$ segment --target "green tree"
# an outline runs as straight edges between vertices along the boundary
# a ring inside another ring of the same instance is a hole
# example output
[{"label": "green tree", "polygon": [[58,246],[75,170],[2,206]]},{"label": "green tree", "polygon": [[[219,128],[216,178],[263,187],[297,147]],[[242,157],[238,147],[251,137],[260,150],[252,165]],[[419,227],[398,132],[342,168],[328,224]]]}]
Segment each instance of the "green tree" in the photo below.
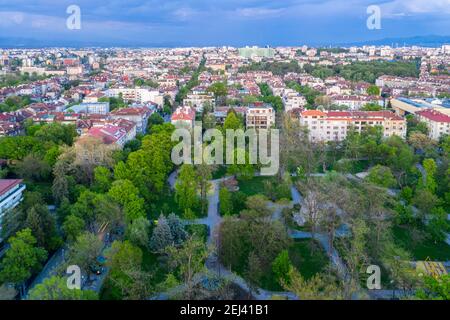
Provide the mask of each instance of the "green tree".
[{"label": "green tree", "polygon": [[423,162],[423,166],[426,173],[426,175],[424,179],[425,183],[424,187],[432,193],[435,193],[437,186],[436,182],[435,177],[437,171],[437,167],[436,162],[432,159],[425,159]]},{"label": "green tree", "polygon": [[153,230],[153,233],[150,242],[150,247],[153,251],[161,253],[169,246],[173,244],[174,242],[170,227],[166,218],[162,215],[160,215],[156,226]]},{"label": "green tree", "polygon": [[380,96],[381,92],[380,88],[379,87],[375,85],[372,85],[368,87],[366,91],[368,95],[376,96]]},{"label": "green tree", "polygon": [[97,258],[101,253],[103,246],[102,242],[97,235],[89,232],[85,232],[79,235],[74,243],[70,245],[69,250],[69,263],[77,265],[85,272],[89,272],[89,266],[96,261]]},{"label": "green tree", "polygon": [[186,298],[191,300],[193,289],[195,275],[200,273],[205,270],[205,261],[209,254],[208,250],[204,242],[193,237],[191,237],[184,242],[180,247],[171,246],[166,249],[169,261],[169,266],[173,269],[177,270],[177,273],[181,278],[186,286]]},{"label": "green tree", "polygon": [[112,182],[112,172],[108,168],[101,166],[99,166],[94,169],[94,189],[99,192],[106,192],[111,188]]},{"label": "green tree", "polygon": [[450,275],[443,275],[437,278],[435,278],[430,276],[426,276],[424,280],[424,289],[418,290],[416,295],[419,299],[428,300],[450,300]]},{"label": "green tree", "polygon": [[396,181],[389,167],[382,166],[380,165],[376,165],[376,166],[370,169],[369,174],[366,179],[371,183],[380,186],[387,188],[391,188],[396,186]]},{"label": "green tree", "polygon": [[36,246],[37,242],[30,229],[23,229],[14,236],[9,239],[10,248],[7,251],[0,265],[0,280],[8,283],[21,284],[42,267],[42,263],[47,259],[47,253],[45,249]]},{"label": "green tree", "polygon": [[238,118],[236,114],[233,110],[228,113],[226,118],[225,118],[223,127],[224,131],[229,129],[232,130],[242,129],[243,127],[243,125],[239,118]]},{"label": "green tree", "polygon": [[207,205],[207,194],[210,183],[209,182],[212,178],[212,173],[211,166],[208,165],[204,163],[197,166],[196,169],[197,180],[199,185],[200,191],[201,209],[202,213],[205,213]]},{"label": "green tree", "polygon": [[197,193],[197,177],[193,166],[185,164],[181,167],[175,188],[175,197],[180,209],[182,210],[191,209],[191,210],[195,207],[198,202]]},{"label": "green tree", "polygon": [[287,250],[284,250],[280,252],[280,253],[273,262],[272,265],[272,270],[275,276],[280,282],[281,284],[285,283],[283,284],[289,285],[290,281],[289,277],[290,271],[292,267],[292,264],[290,260],[289,255]]},{"label": "green tree", "polygon": [[77,238],[83,231],[85,228],[85,223],[83,219],[79,217],[74,214],[71,214],[66,217],[64,222],[62,226],[62,229],[64,232],[68,241],[70,242],[74,242]]},{"label": "green tree", "polygon": [[63,277],[53,276],[45,279],[43,282],[37,285],[29,291],[28,299],[33,300],[99,300],[98,294],[94,291],[90,290],[70,289],[67,286],[67,280]]},{"label": "green tree", "polygon": [[142,217],[136,219],[128,226],[127,233],[128,237],[133,244],[143,247],[147,247],[149,244],[149,233],[150,223],[146,218]]},{"label": "green tree", "polygon": [[123,207],[125,212],[125,216],[128,223],[131,223],[132,221],[141,217],[145,217],[146,213],[144,207],[144,199],[139,197],[139,190],[135,187],[131,181],[127,180],[118,180],[113,183],[111,188],[108,193],[109,196]]},{"label": "green tree", "polygon": [[221,187],[219,193],[219,208],[221,215],[227,215],[229,216],[233,214],[233,206],[232,197],[230,191],[225,187]]}]

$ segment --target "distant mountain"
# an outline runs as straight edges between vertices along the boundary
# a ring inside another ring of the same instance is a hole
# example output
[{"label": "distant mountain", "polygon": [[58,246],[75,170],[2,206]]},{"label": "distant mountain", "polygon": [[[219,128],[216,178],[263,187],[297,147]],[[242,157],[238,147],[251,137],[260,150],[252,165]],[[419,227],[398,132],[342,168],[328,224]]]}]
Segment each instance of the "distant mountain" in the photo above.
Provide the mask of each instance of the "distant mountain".
[{"label": "distant mountain", "polygon": [[346,46],[378,45],[403,46],[413,46],[413,45],[425,47],[437,47],[441,46],[445,44],[450,44],[450,35],[448,36],[429,35],[427,36],[401,37],[397,38],[386,38],[378,40],[374,40],[362,41],[350,43],[340,44]]},{"label": "distant mountain", "polygon": [[[188,43],[170,42],[152,43],[145,39],[141,40],[126,40],[108,41],[81,39],[46,39],[38,39],[15,37],[0,37],[0,48],[33,48],[56,47],[69,47],[73,48],[92,47],[125,47],[136,48],[140,47],[155,48],[168,48],[196,46]],[[343,47],[369,45],[374,45],[406,46],[410,46],[414,45],[426,47],[438,47],[444,44],[450,44],[450,36],[428,35],[430,36],[422,36],[391,38],[343,43],[325,43],[321,44],[299,43],[296,45],[301,45],[305,44],[318,47],[323,46]],[[205,47],[212,44],[204,44]],[[231,44],[223,44],[226,45],[233,45]]]}]

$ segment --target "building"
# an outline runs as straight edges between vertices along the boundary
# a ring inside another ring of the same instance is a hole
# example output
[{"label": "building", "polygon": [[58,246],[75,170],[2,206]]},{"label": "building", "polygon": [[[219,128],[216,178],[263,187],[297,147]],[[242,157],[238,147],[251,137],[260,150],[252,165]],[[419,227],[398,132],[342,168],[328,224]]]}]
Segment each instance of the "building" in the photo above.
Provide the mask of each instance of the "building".
[{"label": "building", "polygon": [[370,111],[366,112],[358,111],[331,111],[307,110],[300,113],[300,124],[307,127],[309,131],[309,136],[312,141],[342,141],[347,137],[347,133],[351,130],[361,133],[368,127],[380,126],[383,130],[383,136],[388,137],[395,135],[404,138],[406,137],[406,120],[389,111]]},{"label": "building", "polygon": [[436,110],[431,109],[427,109],[416,112],[416,116],[419,121],[426,123],[429,130],[429,137],[435,140],[439,140],[442,135],[450,134],[450,116]]},{"label": "building", "polygon": [[111,112],[110,117],[112,119],[125,119],[136,123],[136,131],[139,133],[145,133],[147,128],[148,120],[152,113],[152,111],[145,107],[132,107],[128,108],[124,108],[115,110]]},{"label": "building", "polygon": [[121,95],[124,100],[129,101],[133,101],[139,103],[147,103],[151,102],[155,103],[161,107],[164,103],[164,97],[162,93],[158,90],[143,88],[112,88],[107,90],[106,95],[109,97],[118,97]]},{"label": "building", "polygon": [[193,128],[195,123],[195,119],[196,113],[195,109],[189,106],[185,106],[181,107],[178,107],[171,117],[171,122],[174,126],[179,127]]},{"label": "building", "polygon": [[110,107],[109,102],[96,102],[94,103],[83,103],[76,105],[70,107],[65,110],[66,112],[71,111],[71,113],[75,113],[96,114],[105,114],[109,113],[110,109]]},{"label": "building", "polygon": [[275,112],[270,104],[256,103],[248,106],[246,117],[246,125],[247,129],[253,128],[258,129],[268,129],[275,125]]},{"label": "building", "polygon": [[215,104],[215,99],[213,94],[203,93],[205,94],[188,94],[186,98],[182,101],[185,106],[189,106],[195,108],[196,112],[202,112],[204,107],[208,105],[212,108],[214,108]]},{"label": "building", "polygon": [[223,125],[225,120],[228,115],[228,113],[233,111],[238,115],[240,115],[244,120],[247,112],[247,107],[228,106],[224,106],[222,107],[216,107],[214,113],[213,113],[217,124]]},{"label": "building", "polygon": [[[87,135],[100,139],[104,144],[109,145],[115,145],[121,148],[125,145],[125,143],[129,141],[134,138],[132,133],[134,130],[134,137],[135,135],[135,127],[134,122],[132,128],[125,127],[123,126],[119,126],[113,123],[109,123],[99,127],[93,127],[88,130]],[[127,119],[123,121],[128,121]]]},{"label": "building", "polygon": [[[2,220],[7,211],[15,207],[22,201],[23,197],[23,193],[26,188],[21,179],[0,179],[0,236],[1,234]],[[0,241],[2,240],[0,237]]]}]

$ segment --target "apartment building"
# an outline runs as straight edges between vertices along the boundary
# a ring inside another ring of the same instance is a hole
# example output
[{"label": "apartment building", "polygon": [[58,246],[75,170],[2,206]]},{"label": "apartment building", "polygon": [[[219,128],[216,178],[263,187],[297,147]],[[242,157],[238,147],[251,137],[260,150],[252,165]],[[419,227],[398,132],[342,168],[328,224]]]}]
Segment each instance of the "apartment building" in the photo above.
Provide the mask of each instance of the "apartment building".
[{"label": "apartment building", "polygon": [[2,220],[5,214],[11,209],[15,207],[22,201],[23,197],[23,193],[26,187],[22,182],[24,181],[20,179],[0,179],[0,241],[2,241],[1,236]]},{"label": "apartment building", "polygon": [[125,119],[136,123],[136,131],[140,133],[145,133],[150,115],[152,114],[152,111],[145,107],[132,107],[128,108],[124,108],[115,110],[110,113],[111,119]]},{"label": "apartment building", "polygon": [[416,112],[415,114],[419,121],[426,123],[429,130],[429,136],[431,139],[438,140],[440,139],[440,137],[446,134],[450,134],[450,116],[447,115],[437,110],[429,109]]},{"label": "apartment building", "polygon": [[253,128],[258,129],[268,129],[275,125],[275,112],[270,104],[258,103],[254,103],[256,104],[249,105],[247,110],[246,119],[246,125],[247,129]]},{"label": "apartment building", "polygon": [[146,88],[112,88],[107,90],[106,95],[109,97],[118,97],[121,95],[124,100],[129,101],[134,101],[138,103],[145,103],[152,102],[162,106],[164,102],[164,97],[162,93],[158,90],[154,90]]},{"label": "apartment building", "polygon": [[395,135],[406,138],[406,120],[389,111],[375,111],[371,112],[351,111],[331,111],[307,110],[300,113],[300,124],[308,128],[311,141],[341,141],[345,139],[350,129],[360,133],[364,131],[367,127],[379,126],[383,128],[383,133],[384,137],[388,137]]},{"label": "apartment building", "polygon": [[171,117],[171,122],[174,126],[178,127],[193,128],[195,123],[196,112],[195,109],[189,106],[184,106],[182,107],[178,107]]},{"label": "apartment building", "polygon": [[199,93],[197,94],[188,94],[186,98],[186,99],[183,100],[183,104],[190,107],[195,108],[196,112],[202,112],[205,105],[210,105],[213,109],[215,105],[215,99],[213,94],[203,93]]}]

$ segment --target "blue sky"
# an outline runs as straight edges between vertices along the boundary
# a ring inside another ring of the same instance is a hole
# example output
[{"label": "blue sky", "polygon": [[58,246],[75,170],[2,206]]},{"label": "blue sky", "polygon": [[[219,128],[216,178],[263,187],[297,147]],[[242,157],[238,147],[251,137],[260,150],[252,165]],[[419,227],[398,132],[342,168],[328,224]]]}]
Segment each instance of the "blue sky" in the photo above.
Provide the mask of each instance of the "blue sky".
[{"label": "blue sky", "polygon": [[[298,45],[304,43],[314,45],[347,43],[395,37],[408,37],[424,35],[450,35],[450,0],[270,0],[125,0],[121,1],[77,0],[0,0],[0,38],[14,37],[38,40],[42,43],[54,41],[96,43],[115,45],[181,45],[185,46],[230,45]],[[81,30],[70,30],[66,29],[67,7],[74,4],[81,8]],[[379,5],[381,9],[381,30],[368,30],[366,26],[368,15],[366,11],[369,5]]]}]

